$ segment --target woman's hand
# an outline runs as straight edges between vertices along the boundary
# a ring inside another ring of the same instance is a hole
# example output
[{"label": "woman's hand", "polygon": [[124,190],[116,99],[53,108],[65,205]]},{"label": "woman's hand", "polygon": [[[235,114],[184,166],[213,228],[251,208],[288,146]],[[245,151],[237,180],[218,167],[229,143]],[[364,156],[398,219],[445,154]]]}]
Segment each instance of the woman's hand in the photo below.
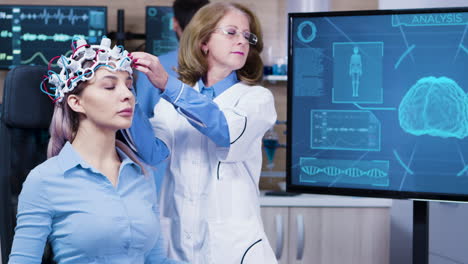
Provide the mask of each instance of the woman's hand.
[{"label": "woman's hand", "polygon": [[133,61],[134,68],[139,71],[145,74],[152,84],[163,92],[166,86],[168,78],[168,74],[159,61],[158,57],[148,53],[144,52],[132,52],[130,55]]}]

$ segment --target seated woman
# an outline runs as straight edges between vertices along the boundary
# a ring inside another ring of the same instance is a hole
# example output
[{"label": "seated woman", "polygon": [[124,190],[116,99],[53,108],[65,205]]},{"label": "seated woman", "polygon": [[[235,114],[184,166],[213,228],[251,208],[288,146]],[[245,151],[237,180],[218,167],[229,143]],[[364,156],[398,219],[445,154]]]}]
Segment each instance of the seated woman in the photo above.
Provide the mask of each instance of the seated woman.
[{"label": "seated woman", "polygon": [[[127,51],[122,51],[120,47],[110,48],[110,39],[104,38],[100,45],[88,45],[84,39],[78,39],[69,58],[62,56],[58,58],[58,65],[61,69],[60,74],[49,70],[49,75],[41,85],[41,89],[51,97],[56,104],[50,128],[51,137],[49,142],[48,155],[49,159],[32,170],[24,183],[19,199],[16,229],[9,263],[41,263],[44,247],[47,241],[51,244],[55,261],[60,264],[99,263],[142,263],[183,263],[166,259],[159,222],[159,211],[154,180],[149,170],[126,145],[116,139],[117,130],[131,127],[134,114],[137,110],[133,93],[132,62]],[[165,146],[161,144],[161,153],[167,153]],[[47,89],[46,80],[51,88]]]}]

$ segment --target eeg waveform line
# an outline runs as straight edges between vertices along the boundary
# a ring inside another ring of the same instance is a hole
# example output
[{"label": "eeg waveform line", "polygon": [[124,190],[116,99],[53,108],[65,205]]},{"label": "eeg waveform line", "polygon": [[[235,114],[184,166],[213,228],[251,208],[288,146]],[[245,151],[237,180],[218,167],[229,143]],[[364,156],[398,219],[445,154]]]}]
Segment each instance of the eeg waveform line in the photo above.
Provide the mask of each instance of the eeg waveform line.
[{"label": "eeg waveform line", "polygon": [[[33,62],[36,58],[37,57],[46,65],[48,65],[49,60],[46,59],[44,55],[40,52],[36,52],[28,59],[21,61],[22,64],[29,64]],[[63,56],[67,57],[71,55],[71,51],[69,51]],[[50,65],[54,67],[58,65],[55,63]]]},{"label": "eeg waveform line", "polygon": [[73,38],[74,37],[86,38],[86,36],[84,35],[70,35],[58,33],[50,36],[49,35],[41,34],[24,33],[21,37],[22,40],[27,41],[44,41],[65,42],[70,42]]},{"label": "eeg waveform line", "polygon": [[39,19],[44,21],[44,24],[48,25],[50,19],[51,20],[57,20],[59,25],[62,25],[64,20],[66,20],[70,21],[70,24],[75,25],[75,22],[80,20],[84,22],[86,22],[89,18],[89,17],[86,13],[81,15],[75,15],[74,10],[72,7],[67,15],[60,9],[58,9],[56,13],[49,13],[45,7],[42,12],[43,13],[21,13],[20,15],[20,19],[23,20],[37,20]]}]

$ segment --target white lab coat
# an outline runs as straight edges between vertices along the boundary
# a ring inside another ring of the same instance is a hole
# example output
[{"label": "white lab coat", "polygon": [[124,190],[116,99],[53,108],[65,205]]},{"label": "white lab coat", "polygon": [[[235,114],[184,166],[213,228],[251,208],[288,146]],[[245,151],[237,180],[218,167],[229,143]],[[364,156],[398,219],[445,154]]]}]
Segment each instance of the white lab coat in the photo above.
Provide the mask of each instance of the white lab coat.
[{"label": "white lab coat", "polygon": [[[263,228],[260,211],[258,186],[262,163],[261,142],[263,135],[276,122],[276,111],[274,105],[274,99],[270,91],[260,86],[251,86],[238,82],[213,100],[224,113],[229,127],[231,143],[229,148],[217,147],[209,138],[198,131],[167,100],[162,100],[156,105],[154,118],[150,119],[156,135],[166,143],[171,153],[167,172],[163,182],[160,204],[162,229],[168,243],[169,258],[184,260],[194,264],[240,264],[273,264],[277,262]],[[194,89],[199,89],[197,84]]]}]

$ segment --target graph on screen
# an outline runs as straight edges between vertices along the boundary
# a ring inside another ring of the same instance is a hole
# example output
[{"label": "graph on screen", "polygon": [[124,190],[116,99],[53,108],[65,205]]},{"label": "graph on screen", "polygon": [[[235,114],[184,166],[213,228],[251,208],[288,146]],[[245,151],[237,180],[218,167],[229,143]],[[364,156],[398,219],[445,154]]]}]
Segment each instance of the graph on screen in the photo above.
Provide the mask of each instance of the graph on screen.
[{"label": "graph on screen", "polygon": [[71,41],[73,37],[85,37],[90,44],[98,43],[103,35],[107,33],[107,7],[89,6],[24,6],[0,5],[0,68],[10,68],[17,65],[31,64],[32,65],[47,65],[48,61],[53,57],[64,53],[70,50]]}]

